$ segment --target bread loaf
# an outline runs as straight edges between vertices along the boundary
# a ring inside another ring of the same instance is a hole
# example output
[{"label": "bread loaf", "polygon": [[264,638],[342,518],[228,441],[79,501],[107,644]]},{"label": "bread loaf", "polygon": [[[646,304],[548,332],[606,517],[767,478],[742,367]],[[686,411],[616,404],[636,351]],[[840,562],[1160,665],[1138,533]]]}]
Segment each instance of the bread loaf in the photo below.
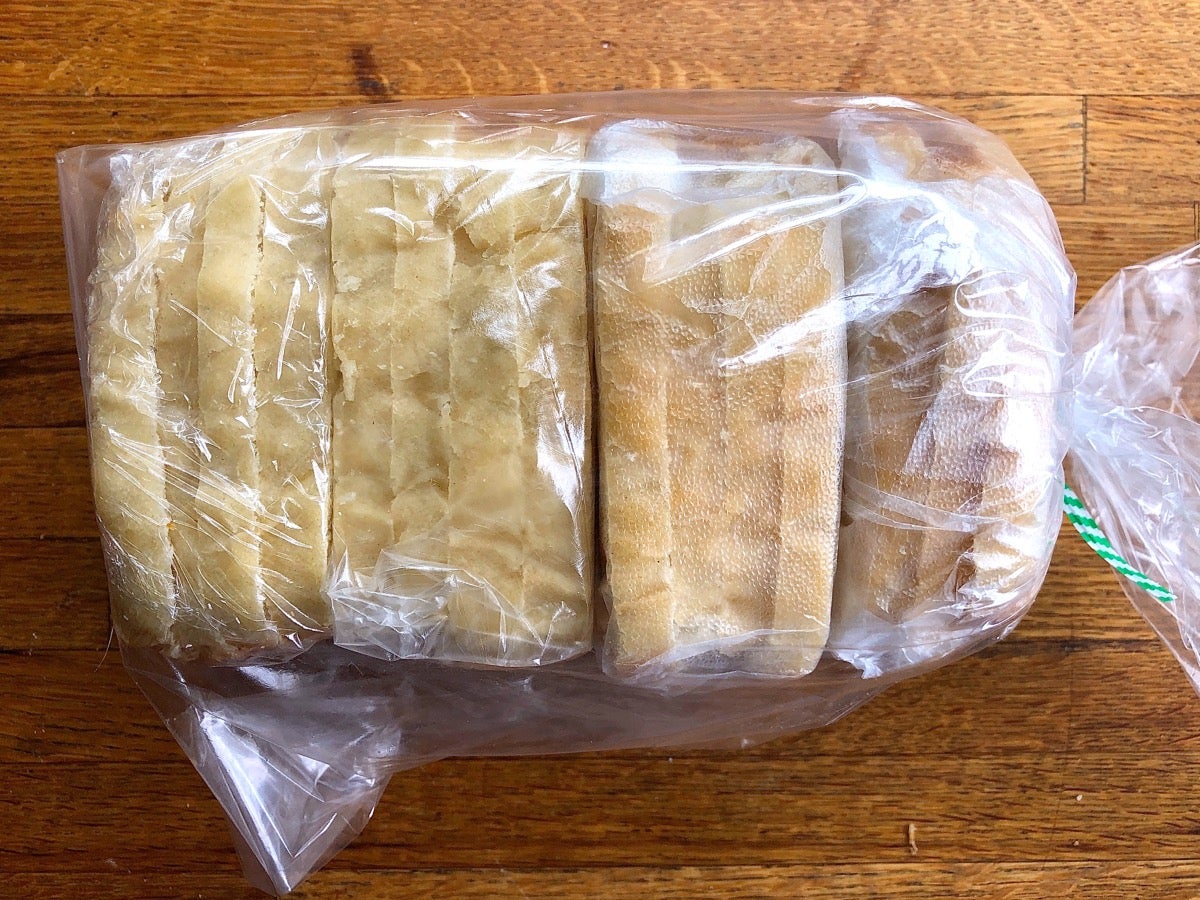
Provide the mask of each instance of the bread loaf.
[{"label": "bread loaf", "polygon": [[[116,156],[87,312],[89,411],[97,502],[112,576],[114,617],[123,640],[184,657],[223,661],[277,655],[329,636],[364,653],[515,666],[562,661],[592,648],[593,495],[600,495],[607,622],[602,658],[607,672],[646,683],[678,677],[806,675],[828,651],[871,673],[942,657],[1030,593],[1047,563],[1061,445],[1054,397],[1064,336],[1043,312],[1064,277],[1046,204],[1003,147],[960,122],[832,110],[810,140],[776,124],[687,124],[650,119],[545,125],[536,116],[474,117],[447,112],[364,114],[335,125],[243,131]],[[591,350],[596,353],[599,490],[592,466]]]}]

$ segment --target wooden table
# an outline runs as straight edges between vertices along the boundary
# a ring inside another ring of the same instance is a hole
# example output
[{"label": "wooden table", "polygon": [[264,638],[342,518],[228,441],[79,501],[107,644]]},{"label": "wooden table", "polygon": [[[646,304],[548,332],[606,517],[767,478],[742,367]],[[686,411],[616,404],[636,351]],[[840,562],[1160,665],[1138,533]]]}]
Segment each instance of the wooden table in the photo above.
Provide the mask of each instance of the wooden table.
[{"label": "wooden table", "polygon": [[[92,509],[52,154],[75,143],[171,137],[288,110],[422,97],[652,87],[758,87],[898,93],[934,102],[1003,134],[1055,206],[1085,300],[1116,268],[1196,239],[1200,182],[1197,3],[789,2],[774,0],[583,3],[578,0],[416,2],[307,0],[6,3],[0,21],[0,498],[0,894],[15,896],[245,896],[254,892],[243,882],[219,808],[107,648],[106,590]],[[834,897],[1027,896],[1176,897],[1200,895],[1200,704],[1178,668],[1123,598],[1108,568],[1065,531],[1039,602],[1009,641],[977,657],[898,687],[834,726],[743,752],[631,752],[544,759],[451,760],[396,777],[373,822],[358,841],[302,887],[300,896],[723,895]]]}]

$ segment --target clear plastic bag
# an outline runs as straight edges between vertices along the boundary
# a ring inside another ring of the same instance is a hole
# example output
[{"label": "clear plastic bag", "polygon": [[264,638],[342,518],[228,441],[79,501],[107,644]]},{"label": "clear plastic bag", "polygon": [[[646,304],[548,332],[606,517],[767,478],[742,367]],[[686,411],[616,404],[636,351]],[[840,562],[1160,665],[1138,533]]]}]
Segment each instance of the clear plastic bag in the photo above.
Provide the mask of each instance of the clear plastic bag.
[{"label": "clear plastic bag", "polygon": [[1073,433],[1068,459],[1070,483],[1118,557],[1105,553],[1115,566],[1125,593],[1178,659],[1196,690],[1200,690],[1200,575],[1192,562],[1200,556],[1200,374],[1196,364],[1200,351],[1200,245],[1194,245],[1119,271],[1076,316],[1073,342],[1075,358],[1073,375],[1076,391]]},{"label": "clear plastic bag", "polygon": [[553,753],[626,747],[744,745],[831,722],[891,684],[996,642],[1016,625],[1041,586],[1060,519],[1073,281],[1049,207],[998,138],[941,112],[891,98],[737,92],[655,92],[430,103],[291,117],[159,145],[75,148],[58,157],[99,517],[125,663],[227,810],[250,875],[264,889],[288,890],[360,831],[392,772],[446,756]]}]

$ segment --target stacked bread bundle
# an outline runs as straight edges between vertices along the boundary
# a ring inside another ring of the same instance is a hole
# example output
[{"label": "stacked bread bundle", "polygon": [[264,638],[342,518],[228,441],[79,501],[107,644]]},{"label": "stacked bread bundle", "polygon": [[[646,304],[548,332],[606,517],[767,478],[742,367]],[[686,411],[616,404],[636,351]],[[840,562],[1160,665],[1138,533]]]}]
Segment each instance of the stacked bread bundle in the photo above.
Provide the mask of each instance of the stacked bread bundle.
[{"label": "stacked bread bundle", "polygon": [[232,660],[330,631],[334,622],[327,573],[340,570],[343,594],[376,597],[430,654],[519,664],[555,660],[591,647],[592,469],[588,437],[590,392],[578,137],[537,127],[495,132],[435,117],[341,129],[286,130],[203,141],[168,160],[150,152],[118,177],[101,238],[89,324],[91,420],[98,511],[110,542],[115,620],[123,639],[185,656]]},{"label": "stacked bread bundle", "polygon": [[[844,423],[845,323],[839,306],[843,271],[839,223],[832,214],[838,182],[829,157],[812,141],[629,122],[602,130],[595,149],[601,158],[655,161],[647,175],[611,179],[598,203],[593,255],[600,404],[603,523],[612,606],[610,657],[621,671],[661,658],[675,666],[801,675],[815,667],[828,633],[838,520]],[[694,172],[688,162],[712,161]]]},{"label": "stacked bread bundle", "polygon": [[[855,210],[855,191],[900,141],[909,182],[974,183],[1017,176],[947,164],[912,131],[860,136],[855,155],[775,130],[701,128],[640,119],[606,124],[590,136],[576,125],[486,124],[447,114],[389,116],[355,125],[243,132],[121,156],[101,227],[88,323],[89,406],[97,505],[107,544],[116,625],[124,641],[193,659],[238,660],[328,635],[371,652],[516,666],[557,662],[593,648],[593,497],[599,495],[608,621],[602,652],[611,673],[641,678],[672,674],[798,676],[813,670],[836,632],[953,608],[960,596],[1002,595],[1043,564],[1044,498],[1058,461],[1036,428],[1049,420],[1043,366],[992,371],[982,392],[977,374],[998,332],[1040,354],[1037,299],[972,269],[917,273],[910,292],[861,291],[890,256],[873,238],[870,206]],[[593,473],[593,418],[600,478]]]}]

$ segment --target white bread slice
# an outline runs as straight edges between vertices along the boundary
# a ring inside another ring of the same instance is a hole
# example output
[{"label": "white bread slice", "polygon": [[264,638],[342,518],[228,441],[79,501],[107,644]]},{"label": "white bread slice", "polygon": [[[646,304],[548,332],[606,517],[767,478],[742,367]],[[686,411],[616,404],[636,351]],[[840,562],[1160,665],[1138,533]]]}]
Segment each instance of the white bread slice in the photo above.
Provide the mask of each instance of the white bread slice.
[{"label": "white bread slice", "polygon": [[494,241],[478,248],[461,228],[456,229],[457,254],[450,282],[449,562],[463,574],[446,608],[447,623],[466,654],[478,653],[486,657],[504,653],[508,628],[519,634],[524,600],[522,569],[524,554],[522,527],[526,515],[521,452],[526,436],[520,410],[519,361],[526,353],[530,336],[519,320],[512,233],[497,223]]},{"label": "white bread slice", "polygon": [[261,564],[265,610],[280,632],[295,643],[328,633],[331,623],[329,601],[322,595],[329,555],[330,473],[329,315],[333,292],[328,203],[334,144],[333,130],[291,130],[266,138],[265,155],[258,172],[263,196],[264,218],[261,261],[254,287],[254,368],[258,403],[255,435],[259,465]]},{"label": "white bread slice", "polygon": [[396,311],[394,283],[398,236],[392,175],[380,162],[395,155],[397,134],[394,126],[372,123],[345,131],[339,164],[332,176],[331,221],[331,249],[336,288],[332,311],[332,344],[339,377],[332,401],[332,453],[334,462],[332,500],[333,561],[354,584],[369,584],[381,551],[395,542],[392,510],[391,454],[387,450],[392,438],[391,365],[392,326]]},{"label": "white bread slice", "polygon": [[[843,277],[841,232],[837,218],[829,214],[837,184],[829,157],[809,141],[781,141],[744,153],[750,162],[797,168],[785,174],[751,171],[731,177],[729,189],[741,193],[807,202],[784,214],[754,210],[742,226],[750,240],[721,259],[722,293],[739,315],[726,314],[724,359],[768,356],[747,366],[731,366],[727,379],[726,428],[738,465],[728,465],[735,516],[727,526],[732,535],[741,535],[739,553],[730,555],[740,568],[727,573],[726,584],[742,584],[749,593],[759,585],[770,585],[767,646],[749,666],[755,672],[802,676],[816,667],[828,637],[841,493],[846,371],[845,322],[839,295]],[[813,223],[777,230],[788,217],[814,216]],[[762,528],[772,515],[778,521],[777,537]],[[778,453],[777,462],[756,458],[767,447]],[[776,571],[762,571],[764,558]]]},{"label": "white bread slice", "polygon": [[264,198],[259,181],[244,169],[227,178],[213,179],[205,215],[202,259],[196,282],[199,426],[204,436],[204,460],[200,469],[195,499],[199,554],[203,562],[205,586],[198,598],[200,618],[232,645],[269,646],[276,638],[264,607],[258,510],[260,506],[260,476],[256,431],[258,403],[254,365],[254,287],[261,264]]},{"label": "white bread slice", "polygon": [[[614,671],[642,679],[689,672],[796,676],[812,670],[821,654],[828,625],[837,526],[843,415],[844,327],[837,300],[842,278],[839,235],[827,223],[838,185],[828,158],[814,143],[743,132],[707,132],[647,122],[627,122],[601,129],[590,152],[594,160],[633,159],[629,171],[606,180],[597,201],[593,252],[600,407],[603,522],[612,610],[605,655]],[[700,174],[686,174],[680,163],[697,165]]]},{"label": "white bread slice", "polygon": [[[954,405],[962,400],[947,388],[956,368],[945,357],[953,342],[949,327],[949,310],[954,304],[954,288],[925,288],[907,297],[903,305],[883,317],[865,316],[851,327],[851,377],[848,451],[846,460],[847,524],[842,537],[843,564],[838,573],[839,602],[854,603],[856,598],[868,598],[886,616],[900,620],[938,595],[943,584],[967,577],[954,573],[970,544],[970,534],[960,529],[921,526],[922,514],[945,522],[958,513],[971,514],[963,505],[979,492],[983,476],[983,458],[963,455],[948,443],[954,440]],[[895,525],[886,524],[862,508],[871,504],[888,505],[890,497],[907,501],[909,513],[882,511],[882,517],[894,516]]]},{"label": "white bread slice", "polygon": [[[199,405],[197,281],[203,253],[203,235],[211,180],[198,172],[198,166],[164,164],[165,220],[153,251],[146,254],[158,288],[157,340],[160,382],[163,394],[158,427],[163,448],[166,478],[166,497],[171,516],[170,531],[172,563],[177,603],[172,639],[181,656],[209,655],[216,636],[202,600],[208,591],[206,545],[197,517],[195,500],[200,478],[207,463]],[[208,155],[218,150],[214,143]]]},{"label": "white bread slice", "polygon": [[162,184],[150,177],[159,158],[149,153],[117,176],[107,201],[97,243],[97,267],[92,278],[87,317],[87,377],[90,444],[94,492],[109,575],[113,624],[122,641],[135,646],[170,646],[177,596],[171,571],[170,508],[167,501],[164,456],[158,432],[162,394],[158,371],[156,324],[158,317],[157,286],[154,274],[140,266],[164,223]]},{"label": "white bread slice", "polygon": [[[446,201],[446,172],[436,168],[436,162],[427,162],[427,168],[400,169],[392,173],[394,198],[400,224],[394,279],[396,306],[391,352],[392,432],[391,476],[395,495],[392,508],[397,548],[405,554],[439,563],[446,562],[448,499],[448,406],[450,394],[450,285],[456,249],[450,231],[436,218]],[[398,136],[397,155],[406,159],[439,157],[447,152],[453,135],[451,123],[434,119],[408,124]]]},{"label": "white bread slice", "polygon": [[622,671],[667,654],[675,645],[672,498],[671,451],[668,442],[669,385],[670,371],[668,310],[678,308],[670,287],[661,292],[644,275],[644,265],[637,263],[650,247],[665,245],[670,240],[670,207],[649,194],[634,204],[596,207],[593,252],[601,519],[610,619],[605,641],[605,655]]},{"label": "white bread slice", "polygon": [[551,656],[571,655],[591,648],[593,624],[593,546],[595,477],[591,439],[591,357],[589,349],[584,228],[577,174],[558,184],[565,202],[561,213],[547,216],[549,226],[521,237],[514,246],[517,291],[520,297],[541,297],[543,301],[529,307],[528,355],[522,360],[521,413],[526,435],[537,435],[521,448],[526,509],[523,537],[524,559],[522,571],[525,617],[542,643],[553,649]]}]

